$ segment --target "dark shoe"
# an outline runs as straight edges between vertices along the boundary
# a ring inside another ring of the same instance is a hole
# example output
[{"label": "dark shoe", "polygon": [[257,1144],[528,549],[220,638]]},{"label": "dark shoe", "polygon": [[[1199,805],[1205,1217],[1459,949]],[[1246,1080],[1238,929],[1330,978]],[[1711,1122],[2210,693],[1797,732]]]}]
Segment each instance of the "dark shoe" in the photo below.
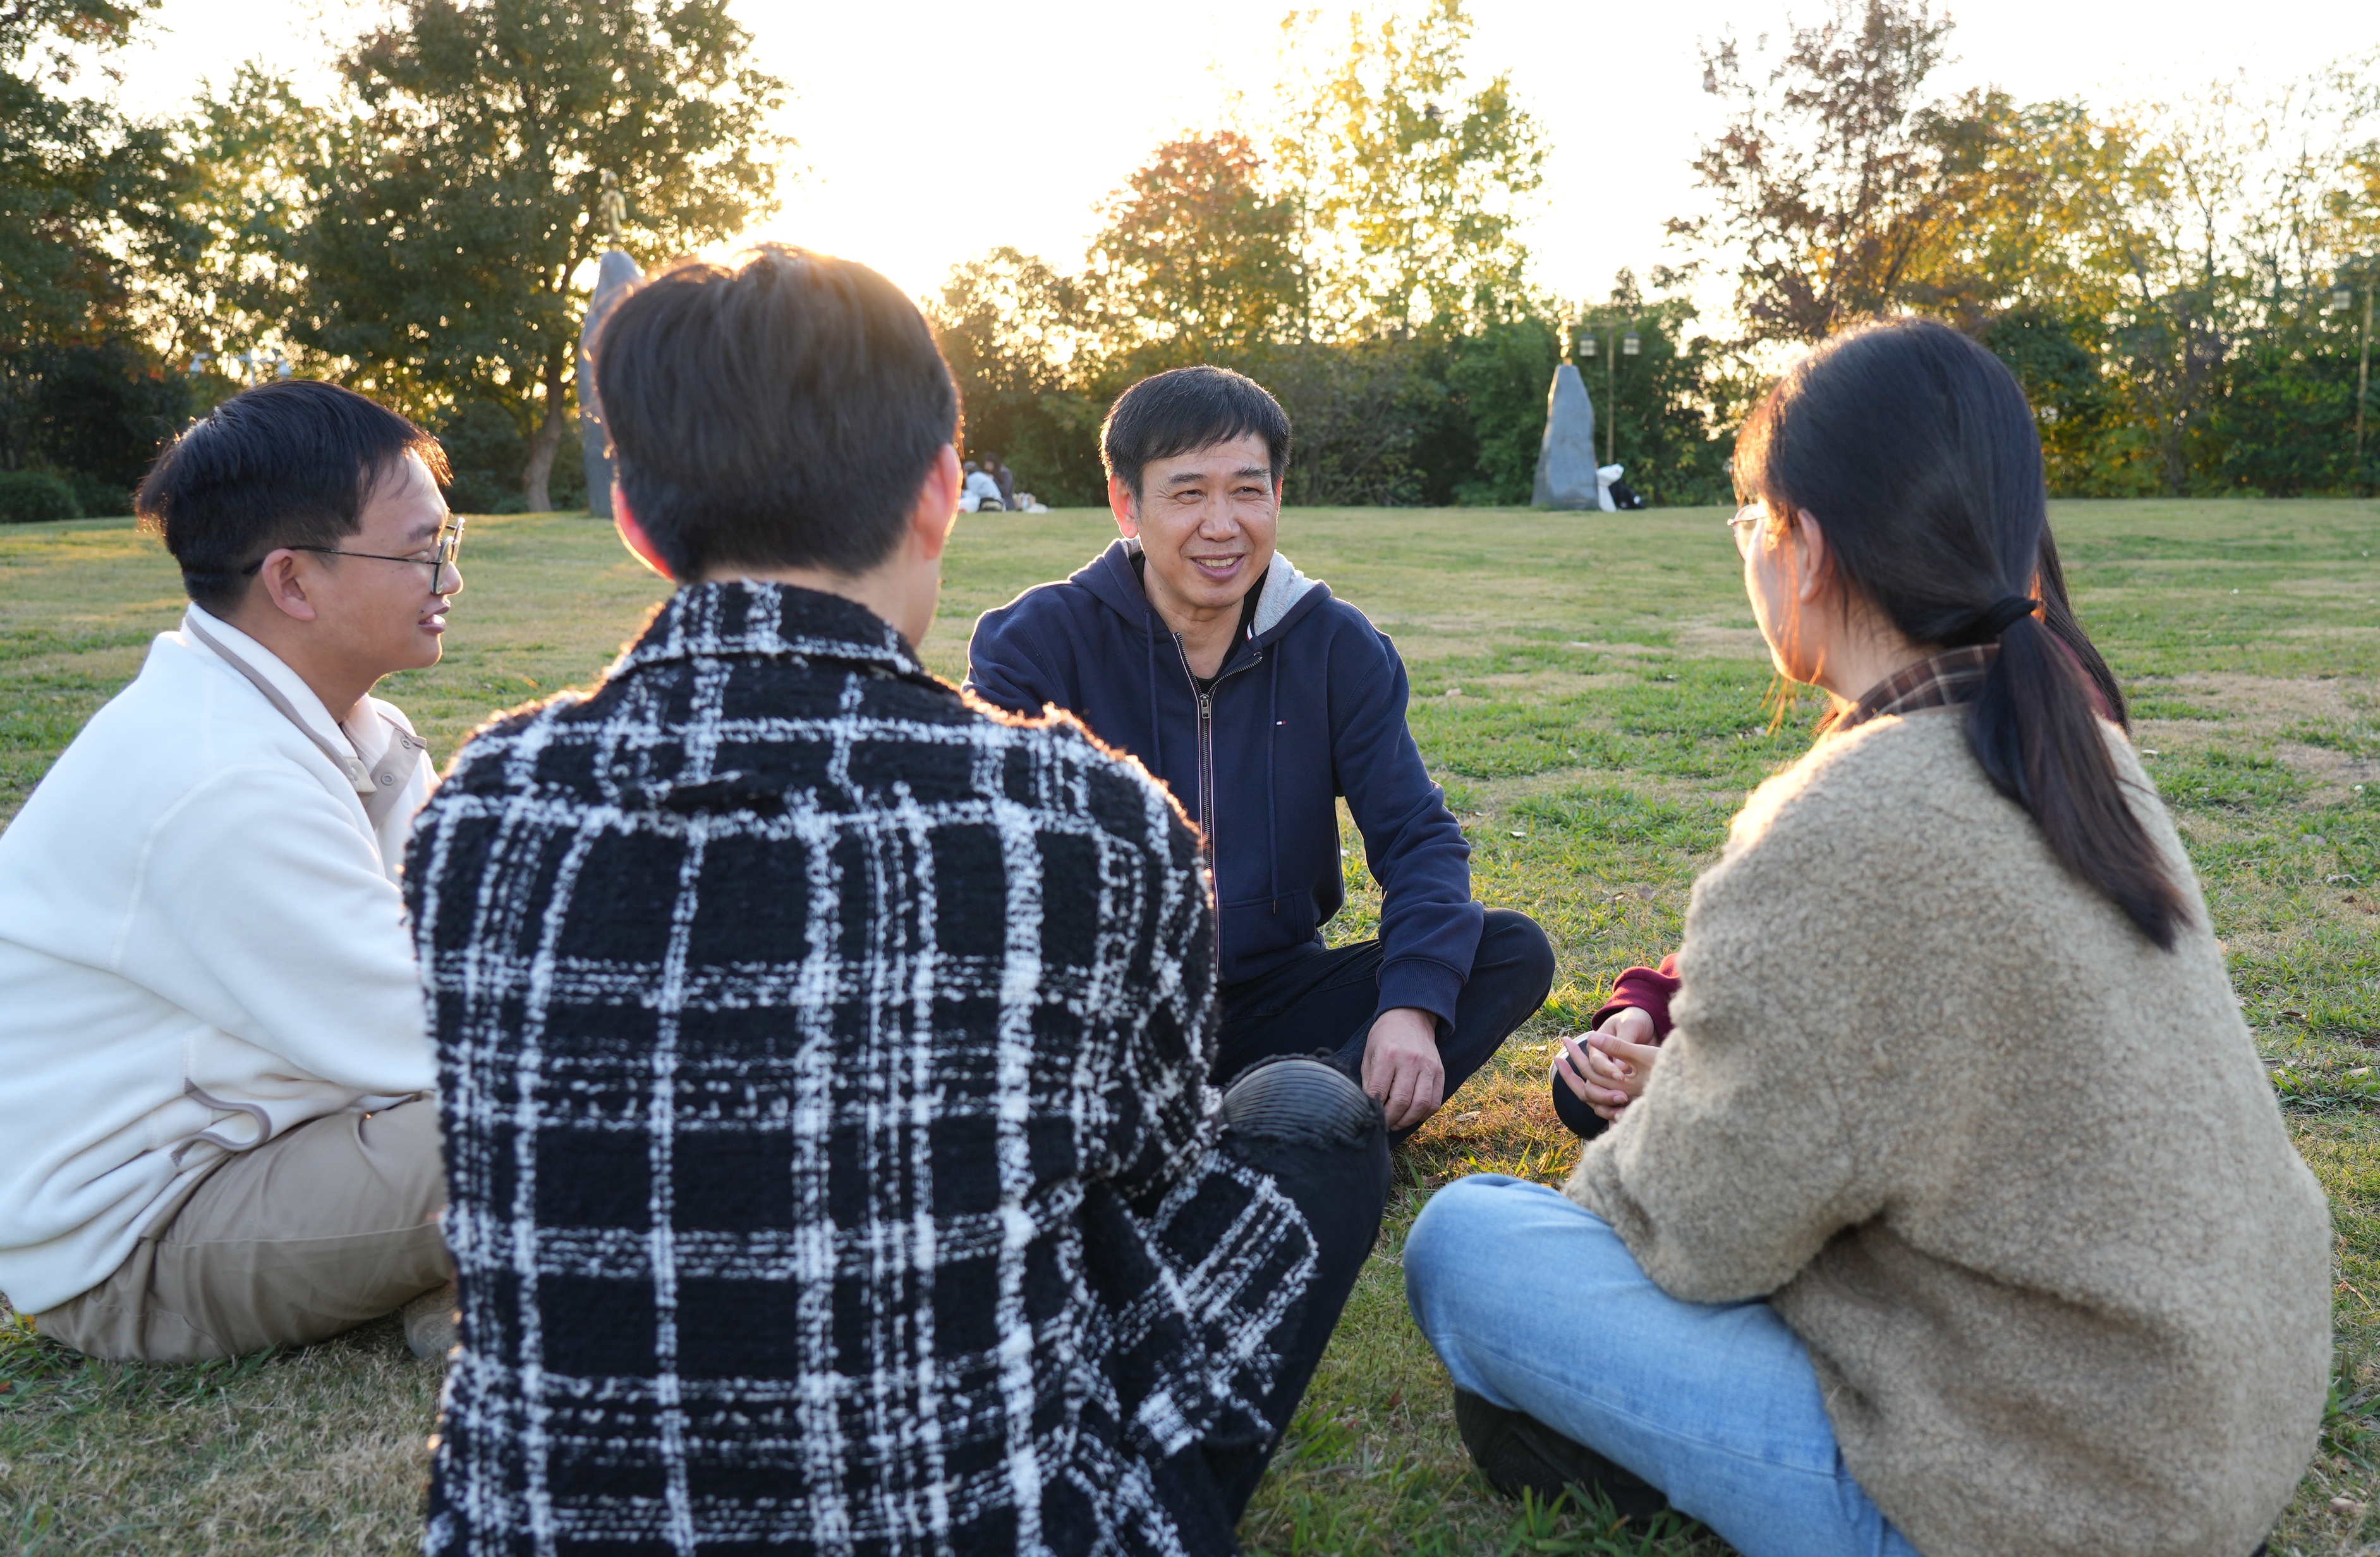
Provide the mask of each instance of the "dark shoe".
[{"label": "dark shoe", "polygon": [[444,1362],[456,1343],[458,1289],[451,1279],[440,1287],[411,1299],[399,1311],[408,1349],[417,1359]]},{"label": "dark shoe", "polygon": [[1518,1498],[1526,1490],[1546,1504],[1570,1490],[1573,1505],[1592,1506],[1597,1495],[1609,1501],[1616,1514],[1645,1521],[1670,1506],[1663,1492],[1624,1468],[1525,1414],[1500,1407],[1459,1388],[1455,1393],[1455,1418],[1464,1445],[1491,1485],[1505,1496]]}]

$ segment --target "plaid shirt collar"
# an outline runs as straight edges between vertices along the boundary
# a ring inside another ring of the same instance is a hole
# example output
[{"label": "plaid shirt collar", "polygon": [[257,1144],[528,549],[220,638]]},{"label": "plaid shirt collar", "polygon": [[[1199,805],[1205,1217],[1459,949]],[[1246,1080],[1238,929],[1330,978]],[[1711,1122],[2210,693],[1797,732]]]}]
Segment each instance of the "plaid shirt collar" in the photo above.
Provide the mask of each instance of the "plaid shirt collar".
[{"label": "plaid shirt collar", "polygon": [[1873,720],[1972,699],[1998,651],[1996,643],[1950,650],[1913,663],[1882,681],[1864,694],[1849,711],[1828,725],[1828,734],[1841,734]]},{"label": "plaid shirt collar", "polygon": [[656,610],[643,633],[605,674],[608,679],[648,665],[702,659],[795,657],[856,662],[895,675],[932,678],[896,629],[862,605],[841,597],[783,584],[739,579],[685,586]]}]

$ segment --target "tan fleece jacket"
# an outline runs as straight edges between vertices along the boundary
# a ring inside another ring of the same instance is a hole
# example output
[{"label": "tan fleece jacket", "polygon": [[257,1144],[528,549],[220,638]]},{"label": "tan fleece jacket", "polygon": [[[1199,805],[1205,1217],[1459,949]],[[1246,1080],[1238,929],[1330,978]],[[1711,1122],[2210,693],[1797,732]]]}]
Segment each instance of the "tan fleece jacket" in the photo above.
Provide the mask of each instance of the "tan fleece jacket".
[{"label": "tan fleece jacket", "polygon": [[2128,741],[2109,731],[2119,765],[2194,916],[2171,954],[2155,949],[2114,906],[2061,870],[2023,809],[1996,793],[1964,745],[1959,707],[1878,720],[1828,740],[1752,796],[1718,863],[1695,883],[1679,964],[1676,1023],[1644,1097],[1585,1154],[1567,1193],[1610,1222],[1650,1276],[1674,1296],[1708,1303],[1767,1296],[1810,1348],[1847,1466],[1878,1506],[1926,1556],[2246,1557],[2289,1499],[2315,1445],[2329,1371],[2330,1228],[2324,1195],[2294,1150],[2237,1006],[2186,856]]}]

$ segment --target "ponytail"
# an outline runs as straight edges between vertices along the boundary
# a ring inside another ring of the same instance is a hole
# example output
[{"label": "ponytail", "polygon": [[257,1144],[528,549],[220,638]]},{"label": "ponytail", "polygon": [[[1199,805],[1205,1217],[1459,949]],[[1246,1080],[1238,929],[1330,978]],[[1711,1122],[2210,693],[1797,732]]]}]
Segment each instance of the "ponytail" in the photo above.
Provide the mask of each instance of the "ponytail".
[{"label": "ponytail", "polygon": [[1876,606],[1911,643],[1947,648],[1996,641],[1998,648],[1966,715],[1966,740],[1991,784],[2031,813],[2053,854],[2071,874],[2111,901],[2158,948],[2171,951],[2192,911],[2133,807],[2100,721],[2126,725],[2121,686],[2073,616],[2048,519],[2044,470],[2035,420],[2013,375],[1984,347],[1937,322],[1900,318],[1855,328],[1823,344],[1782,378],[1746,424],[1736,447],[1737,486],[1786,514],[1806,509],[1824,518],[1834,565],[1846,589]]},{"label": "ponytail", "polygon": [[1965,729],[1969,746],[1996,789],[2030,811],[2053,853],[2070,871],[2113,901],[2158,948],[2169,951],[2189,915],[2183,897],[2130,804],[2092,699],[2085,671],[2046,623],[2027,614],[2000,632],[1997,653],[1968,712]]},{"label": "ponytail", "polygon": [[2072,614],[2055,541],[2046,525],[2045,517],[2037,565],[2043,624],[2070,655],[2085,677],[2102,716],[2130,735],[2127,701],[2111,668],[2088,638]]}]

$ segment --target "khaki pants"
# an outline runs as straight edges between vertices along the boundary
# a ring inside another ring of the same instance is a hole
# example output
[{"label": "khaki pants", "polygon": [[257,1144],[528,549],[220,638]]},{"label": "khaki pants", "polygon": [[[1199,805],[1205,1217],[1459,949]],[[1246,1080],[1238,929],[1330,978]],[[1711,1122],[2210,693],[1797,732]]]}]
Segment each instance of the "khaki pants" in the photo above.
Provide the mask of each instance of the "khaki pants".
[{"label": "khaki pants", "polygon": [[119,1268],[100,1285],[34,1319],[38,1332],[79,1351],[105,1359],[180,1362],[236,1356],[274,1345],[310,1344],[384,1314],[448,1280],[453,1269],[436,1221],[445,1200],[436,1103],[420,1099],[373,1114],[344,1113],[316,1119],[225,1162],[168,1205]]}]

